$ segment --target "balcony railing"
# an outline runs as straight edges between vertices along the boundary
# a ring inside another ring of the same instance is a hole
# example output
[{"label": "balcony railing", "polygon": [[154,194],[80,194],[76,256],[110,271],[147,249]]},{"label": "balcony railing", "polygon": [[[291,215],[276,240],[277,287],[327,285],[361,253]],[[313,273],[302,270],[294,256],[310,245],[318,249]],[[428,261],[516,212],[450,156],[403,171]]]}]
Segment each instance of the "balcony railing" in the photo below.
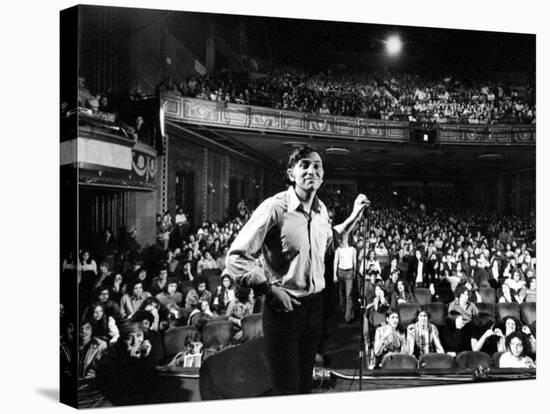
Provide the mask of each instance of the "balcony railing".
[{"label": "balcony railing", "polygon": [[[405,142],[409,140],[409,133],[411,126],[408,122],[303,113],[269,108],[212,101],[190,98],[180,98],[165,96],[165,118],[193,124],[214,126],[224,128],[268,131],[285,134],[298,134],[347,138],[364,140]],[[535,144],[536,128],[535,124],[521,125],[511,125],[497,124],[487,125],[465,124],[435,124],[438,134],[438,142],[446,144],[508,144],[531,145]]]}]

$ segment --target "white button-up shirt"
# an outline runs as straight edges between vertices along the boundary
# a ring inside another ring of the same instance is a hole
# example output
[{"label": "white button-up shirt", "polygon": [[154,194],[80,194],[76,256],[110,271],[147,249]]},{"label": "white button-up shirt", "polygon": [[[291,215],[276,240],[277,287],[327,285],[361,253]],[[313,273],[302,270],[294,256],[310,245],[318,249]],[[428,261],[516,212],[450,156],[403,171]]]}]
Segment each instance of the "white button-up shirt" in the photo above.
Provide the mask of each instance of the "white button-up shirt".
[{"label": "white button-up shirt", "polygon": [[[287,191],[279,193],[261,203],[237,236],[229,250],[226,262],[226,272],[241,283],[252,287],[266,282],[275,283],[295,297],[302,297],[322,291],[325,286],[324,274],[325,270],[324,259],[327,247],[332,241],[332,230],[326,206],[316,196],[310,213],[305,212],[293,188],[289,187]],[[256,260],[261,252],[263,256],[264,268],[260,267]]]}]

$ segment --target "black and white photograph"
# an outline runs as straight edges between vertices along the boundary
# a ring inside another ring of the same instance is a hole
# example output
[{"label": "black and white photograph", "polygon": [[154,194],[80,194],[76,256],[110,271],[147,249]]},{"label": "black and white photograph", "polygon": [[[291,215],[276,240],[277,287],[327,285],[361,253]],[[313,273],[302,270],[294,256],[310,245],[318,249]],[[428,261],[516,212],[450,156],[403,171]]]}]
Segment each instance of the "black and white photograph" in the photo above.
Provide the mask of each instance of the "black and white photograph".
[{"label": "black and white photograph", "polygon": [[[29,234],[43,234],[40,220],[58,216],[58,243],[41,243],[35,249],[46,249],[55,267],[38,266],[53,291],[40,307],[55,307],[55,321],[48,321],[55,341],[37,357],[58,360],[58,390],[42,386],[34,390],[46,400],[79,409],[144,406],[150,409],[276,409],[338,410],[337,399],[365,410],[414,405],[422,412],[491,406],[490,400],[498,400],[498,411],[517,410],[520,398],[536,405],[543,373],[543,328],[537,331],[545,256],[540,244],[544,157],[541,153],[541,25],[513,25],[513,11],[501,23],[484,8],[485,24],[421,18],[424,13],[445,14],[421,3],[415,14],[376,12],[370,18],[367,5],[345,3],[347,14],[334,5],[319,14],[313,5],[281,10],[249,4],[229,6],[141,2],[107,2],[100,5],[61,4],[48,15],[57,20],[57,70],[48,76],[60,80],[49,104],[56,109],[51,145],[59,158],[47,187],[54,188],[59,206],[40,214],[43,197],[32,197]],[[35,311],[28,326],[42,323]],[[395,7],[377,4],[377,10]]]}]

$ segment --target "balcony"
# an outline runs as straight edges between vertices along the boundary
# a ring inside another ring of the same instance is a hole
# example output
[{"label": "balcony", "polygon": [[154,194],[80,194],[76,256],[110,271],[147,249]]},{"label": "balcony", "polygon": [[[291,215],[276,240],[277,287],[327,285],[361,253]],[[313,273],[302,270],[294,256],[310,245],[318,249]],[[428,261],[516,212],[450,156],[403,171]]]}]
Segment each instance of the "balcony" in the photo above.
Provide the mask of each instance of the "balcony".
[{"label": "balcony", "polygon": [[[190,98],[180,98],[165,96],[163,100],[165,104],[165,115],[166,119],[192,124],[253,131],[295,135],[337,137],[362,141],[409,142],[410,122],[380,120],[304,113],[261,107],[219,102]],[[488,145],[536,145],[536,125],[503,125],[499,124],[487,125],[463,124],[435,124],[438,136],[438,143],[458,145],[462,144],[471,145],[479,144]]]},{"label": "balcony", "polygon": [[93,114],[83,108],[79,108],[67,117],[77,117],[77,124],[76,133],[65,134],[61,146],[60,158],[62,167],[78,168],[78,179],[80,185],[97,186],[149,191],[156,188],[155,181],[157,170],[157,151],[145,143],[135,141],[122,125],[117,123],[106,114]]}]

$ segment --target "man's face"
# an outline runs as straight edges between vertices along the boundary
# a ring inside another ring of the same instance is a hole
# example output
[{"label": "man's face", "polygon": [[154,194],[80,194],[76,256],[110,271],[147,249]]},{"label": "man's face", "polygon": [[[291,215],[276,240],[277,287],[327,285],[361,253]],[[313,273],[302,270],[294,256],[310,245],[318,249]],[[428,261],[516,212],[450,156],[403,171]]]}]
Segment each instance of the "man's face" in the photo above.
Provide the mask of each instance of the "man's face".
[{"label": "man's face", "polygon": [[198,292],[204,292],[206,289],[206,284],[204,283],[200,283],[198,286]]},{"label": "man's face", "polygon": [[295,189],[308,192],[317,191],[323,182],[324,173],[322,161],[320,155],[316,152],[311,152],[301,159],[291,168],[287,170],[288,177],[295,185]]},{"label": "man's face", "polygon": [[99,301],[100,301],[103,303],[107,302],[109,298],[109,290],[105,289],[106,290],[102,290],[98,296]]}]

